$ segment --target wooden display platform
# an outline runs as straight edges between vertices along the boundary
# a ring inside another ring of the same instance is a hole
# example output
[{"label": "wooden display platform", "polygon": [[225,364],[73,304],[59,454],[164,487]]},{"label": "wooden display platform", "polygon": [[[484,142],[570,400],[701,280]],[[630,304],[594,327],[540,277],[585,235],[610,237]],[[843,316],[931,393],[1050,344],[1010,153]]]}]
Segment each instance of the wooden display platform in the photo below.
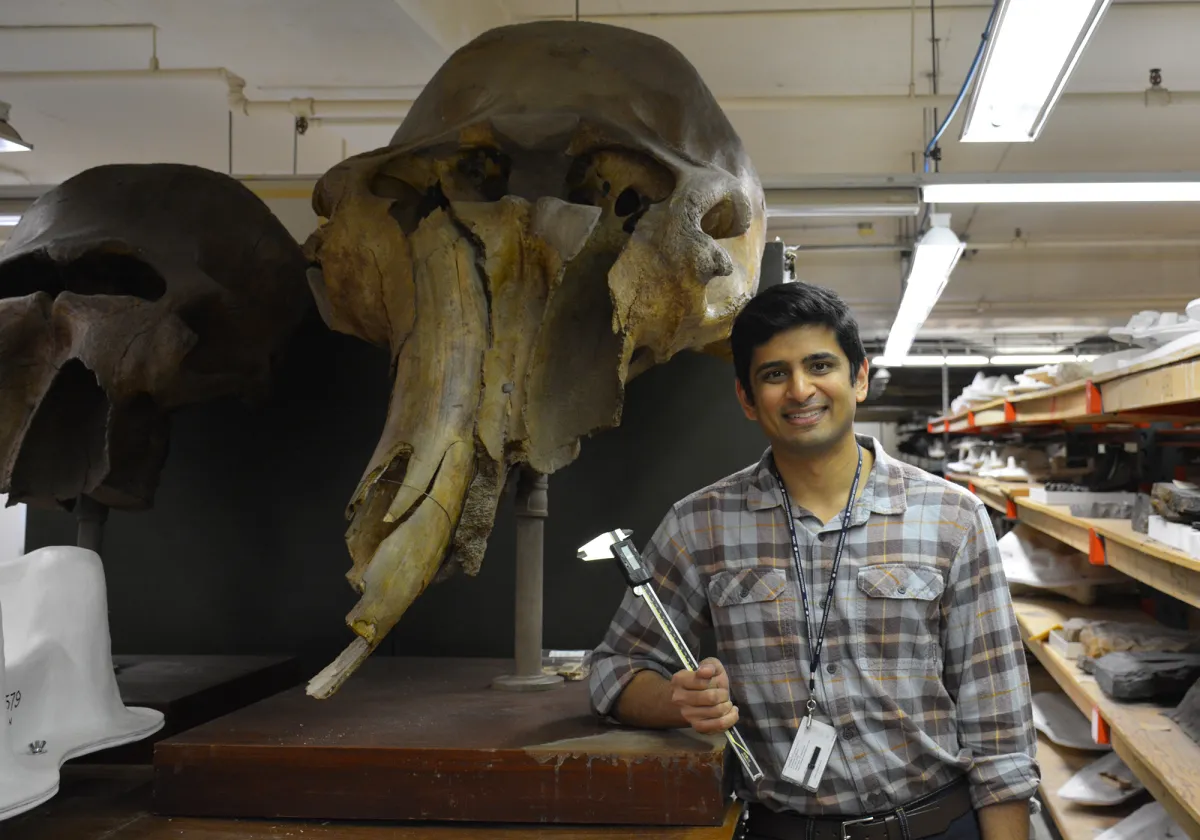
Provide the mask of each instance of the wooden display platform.
[{"label": "wooden display platform", "polygon": [[0,824],[0,835],[6,840],[281,840],[288,837],[297,840],[627,840],[631,837],[653,837],[662,840],[733,840],[741,802],[727,803],[724,822],[716,826],[659,827],[522,825],[332,822],[312,822],[163,817],[150,812],[152,769],[141,766],[68,765],[64,766],[61,791],[51,800],[38,808]]},{"label": "wooden display platform", "polygon": [[501,692],[489,687],[494,677],[512,670],[509,660],[406,658],[372,657],[330,700],[316,701],[298,687],[159,743],[155,752],[154,811],[164,815],[279,818],[659,825],[723,825],[729,803],[725,740],[684,730],[650,731],[625,729],[602,722],[590,712],[585,683],[573,682],[560,689],[530,693]]},{"label": "wooden display platform", "polygon": [[297,685],[307,675],[297,658],[266,656],[170,655],[116,655],[113,659],[118,687],[123,702],[128,706],[145,707],[162,712],[165,717],[164,728],[145,740],[91,754],[76,760],[92,763],[151,763],[155,742],[216,718]]}]

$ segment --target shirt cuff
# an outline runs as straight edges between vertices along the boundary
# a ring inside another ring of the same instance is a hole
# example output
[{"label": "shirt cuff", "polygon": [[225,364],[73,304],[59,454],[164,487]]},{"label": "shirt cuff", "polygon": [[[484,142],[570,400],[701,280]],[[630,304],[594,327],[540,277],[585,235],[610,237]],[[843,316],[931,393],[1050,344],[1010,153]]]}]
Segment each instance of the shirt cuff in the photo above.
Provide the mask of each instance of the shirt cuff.
[{"label": "shirt cuff", "polygon": [[598,715],[612,722],[618,722],[611,716],[620,696],[624,689],[637,673],[644,670],[654,671],[669,681],[674,674],[660,663],[649,659],[636,658],[620,655],[593,655],[589,679],[589,687],[592,709]]},{"label": "shirt cuff", "polygon": [[1036,794],[1040,783],[1040,772],[1035,760],[1023,753],[1001,756],[978,756],[974,760],[968,774],[972,803],[975,809],[1011,801],[1032,799]]}]

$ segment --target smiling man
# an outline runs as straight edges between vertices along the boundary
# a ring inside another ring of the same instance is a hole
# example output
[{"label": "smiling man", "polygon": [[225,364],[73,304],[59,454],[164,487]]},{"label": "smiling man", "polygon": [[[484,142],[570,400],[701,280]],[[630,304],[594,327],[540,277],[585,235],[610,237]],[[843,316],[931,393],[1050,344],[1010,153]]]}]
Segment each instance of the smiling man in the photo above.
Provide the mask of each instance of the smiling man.
[{"label": "smiling man", "polygon": [[825,288],[792,282],[761,291],[739,314],[731,335],[738,401],[771,444],[759,462],[683,499],[671,508],[644,551],[660,598],[695,651],[702,628],[713,628],[717,650],[695,672],[684,670],[641,599],[628,592],[592,661],[591,694],[594,711],[628,725],[649,728],[689,727],[714,734],[737,724],[766,775],[757,784],[739,776],[737,794],[748,803],[746,837],[808,840],[917,840],[931,837],[1000,839],[1029,837],[1029,802],[1039,784],[1026,662],[990,519],[979,500],[948,482],[890,458],[875,439],[854,433],[855,410],[868,391],[868,367],[855,320],[842,300]]}]

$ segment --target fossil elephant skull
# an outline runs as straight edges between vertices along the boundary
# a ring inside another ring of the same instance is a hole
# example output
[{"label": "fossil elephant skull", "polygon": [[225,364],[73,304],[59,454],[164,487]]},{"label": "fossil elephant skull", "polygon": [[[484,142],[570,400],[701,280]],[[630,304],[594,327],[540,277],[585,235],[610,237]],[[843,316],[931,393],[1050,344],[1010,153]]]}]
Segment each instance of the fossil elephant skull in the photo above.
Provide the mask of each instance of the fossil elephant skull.
[{"label": "fossil elephant skull", "polygon": [[223,397],[255,398],[267,383],[273,360],[312,303],[305,282],[305,260],[299,245],[259,198],[231,177],[198,167],[172,164],[125,164],[94,167],[68,179],[33,202],[0,252],[0,489],[11,501],[71,507],[82,495],[119,510],[150,507],[167,450],[170,412],[188,404]]},{"label": "fossil elephant skull", "polygon": [[478,571],[507,475],[516,465],[551,474],[576,458],[582,438],[620,423],[626,381],[685,349],[700,349],[725,340],[736,311],[755,292],[765,233],[765,206],[761,184],[737,135],[694,68],[679,52],[657,38],[611,25],[547,21],[490,30],[452,55],[428,84],[388,146],[347,160],[324,175],[314,193],[315,210],[328,221],[307,242],[311,286],[328,325],[389,350],[395,376],[389,411],[380,440],[348,507],[349,580],[362,597],[346,619],[358,638],[308,685],[312,696],[327,697],[355,670],[432,580],[456,568]]}]

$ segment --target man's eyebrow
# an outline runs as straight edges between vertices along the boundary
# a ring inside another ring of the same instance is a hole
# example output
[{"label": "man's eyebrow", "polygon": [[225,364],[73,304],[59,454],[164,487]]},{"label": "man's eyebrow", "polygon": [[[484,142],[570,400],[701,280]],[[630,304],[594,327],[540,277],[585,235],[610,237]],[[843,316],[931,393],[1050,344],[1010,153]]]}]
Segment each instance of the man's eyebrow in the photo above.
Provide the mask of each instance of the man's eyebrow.
[{"label": "man's eyebrow", "polygon": [[806,365],[814,362],[820,362],[837,361],[837,355],[831,352],[819,352],[806,356],[803,361]]},{"label": "man's eyebrow", "polygon": [[786,362],[779,360],[771,360],[759,364],[755,369],[754,373],[757,375],[769,369],[781,367],[786,367]]}]

